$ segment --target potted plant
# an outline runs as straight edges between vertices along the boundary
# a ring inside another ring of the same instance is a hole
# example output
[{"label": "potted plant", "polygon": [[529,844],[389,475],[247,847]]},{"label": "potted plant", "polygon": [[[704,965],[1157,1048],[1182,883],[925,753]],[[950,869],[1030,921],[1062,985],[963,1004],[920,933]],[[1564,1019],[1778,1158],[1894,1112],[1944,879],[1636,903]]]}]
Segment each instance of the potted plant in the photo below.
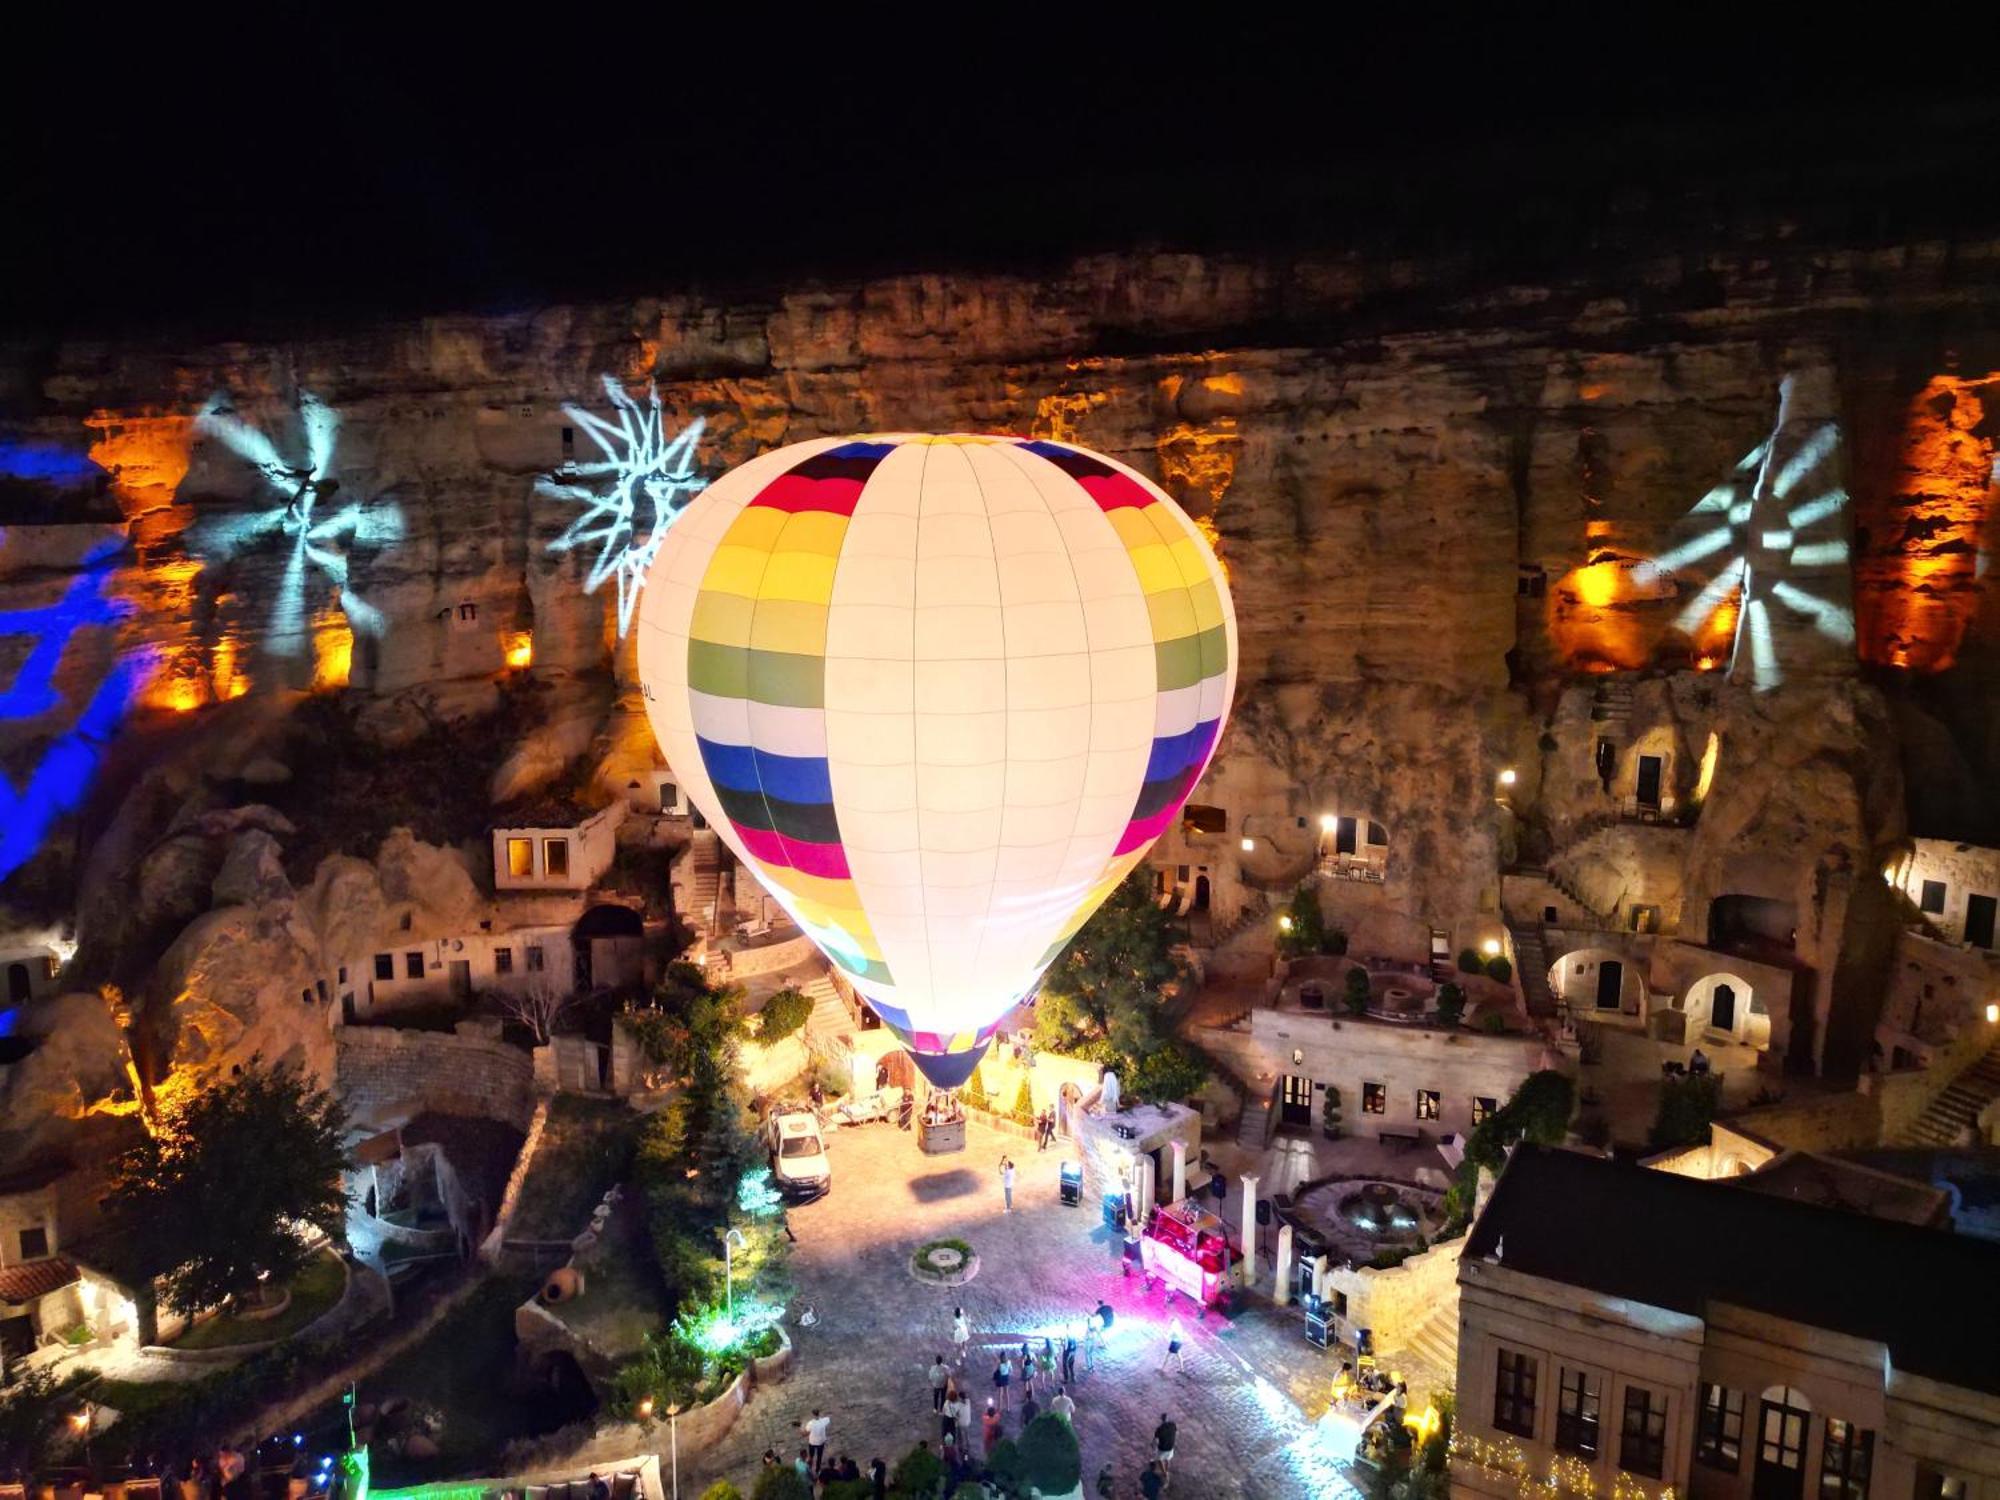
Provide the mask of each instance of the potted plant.
[{"label": "potted plant", "polygon": [[1367,971],[1357,965],[1346,972],[1344,1000],[1351,1015],[1358,1017],[1365,1015],[1369,1007],[1371,996],[1370,980]]},{"label": "potted plant", "polygon": [[1330,1140],[1339,1138],[1341,1134],[1341,1096],[1337,1086],[1329,1084],[1325,1087],[1321,1110],[1321,1125],[1323,1136]]},{"label": "potted plant", "polygon": [[1460,1025],[1467,1003],[1467,997],[1461,984],[1447,982],[1438,989],[1435,1008],[1439,1025],[1453,1030]]}]

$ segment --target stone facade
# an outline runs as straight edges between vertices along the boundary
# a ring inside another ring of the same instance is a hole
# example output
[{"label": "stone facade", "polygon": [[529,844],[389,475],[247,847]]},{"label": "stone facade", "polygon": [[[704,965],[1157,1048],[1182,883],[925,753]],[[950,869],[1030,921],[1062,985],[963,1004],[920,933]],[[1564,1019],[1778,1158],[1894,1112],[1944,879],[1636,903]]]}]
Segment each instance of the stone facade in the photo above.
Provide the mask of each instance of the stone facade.
[{"label": "stone facade", "polygon": [[454,1034],[383,1028],[344,1028],[338,1033],[336,1059],[339,1095],[355,1125],[383,1128],[426,1112],[498,1119],[525,1131],[534,1110],[533,1062],[528,1053],[472,1030]]},{"label": "stone facade", "polygon": [[619,831],[628,809],[627,802],[617,801],[571,825],[539,827],[497,826],[492,830],[493,880],[495,890],[587,890],[603,876],[616,856]]},{"label": "stone facade", "polygon": [[1914,907],[1913,920],[1924,931],[1946,943],[1996,952],[1996,911],[2000,911],[2000,849],[1938,839],[1912,839],[1908,852],[1884,865],[1885,880]]}]

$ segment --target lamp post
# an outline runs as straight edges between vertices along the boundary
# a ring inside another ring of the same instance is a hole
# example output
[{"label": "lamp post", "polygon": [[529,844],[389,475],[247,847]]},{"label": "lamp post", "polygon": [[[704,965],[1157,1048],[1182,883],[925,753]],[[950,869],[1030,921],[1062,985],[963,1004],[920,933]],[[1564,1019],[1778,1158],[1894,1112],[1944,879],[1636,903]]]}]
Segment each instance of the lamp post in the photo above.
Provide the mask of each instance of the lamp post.
[{"label": "lamp post", "polygon": [[680,1403],[672,1403],[667,1408],[670,1425],[671,1479],[671,1500],[678,1500],[678,1458],[677,1435],[677,1416],[681,1407]]},{"label": "lamp post", "polygon": [[732,1240],[742,1243],[747,1249],[747,1239],[739,1228],[731,1227],[724,1234],[726,1286],[726,1305],[728,1318],[733,1326],[733,1260],[731,1248]]}]

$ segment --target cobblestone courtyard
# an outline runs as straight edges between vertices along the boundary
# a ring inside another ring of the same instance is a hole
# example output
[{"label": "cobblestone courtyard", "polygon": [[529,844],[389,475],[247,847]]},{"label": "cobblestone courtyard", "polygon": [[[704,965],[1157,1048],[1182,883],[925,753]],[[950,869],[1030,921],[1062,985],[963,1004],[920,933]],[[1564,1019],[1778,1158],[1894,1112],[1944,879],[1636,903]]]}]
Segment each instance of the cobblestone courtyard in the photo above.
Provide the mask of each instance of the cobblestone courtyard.
[{"label": "cobblestone courtyard", "polygon": [[[963,1154],[924,1158],[911,1134],[875,1124],[830,1135],[834,1185],[826,1199],[794,1211],[796,1280],[821,1319],[815,1328],[790,1328],[800,1358],[789,1381],[758,1392],[722,1445],[683,1464],[683,1494],[724,1476],[747,1486],[767,1445],[790,1457],[802,1443],[797,1427],[817,1407],[832,1414],[829,1454],[896,1460],[920,1439],[938,1440],[925,1372],[934,1354],[950,1356],[952,1307],[964,1305],[974,1333],[966,1370],[976,1409],[983,1409],[998,1351],[1055,1334],[1107,1297],[1118,1314],[1106,1348],[1073,1389],[1087,1495],[1102,1464],[1112,1464],[1119,1496],[1138,1495],[1137,1478],[1163,1410],[1180,1423],[1171,1492],[1183,1496],[1272,1500],[1352,1494],[1356,1486],[1346,1467],[1358,1432],[1351,1419],[1325,1416],[1328,1358],[1301,1338],[1298,1319],[1260,1302],[1234,1318],[1197,1320],[1185,1299],[1176,1302],[1188,1334],[1186,1374],[1160,1373],[1168,1315],[1161,1294],[1119,1274],[1120,1238],[1104,1226],[1094,1203],[1071,1209],[1058,1203],[1058,1148],[1045,1153],[974,1121]],[[981,1258],[977,1279],[956,1290],[919,1283],[907,1268],[917,1246],[941,1237],[963,1238]],[[1014,1213],[1003,1215],[997,1163],[1004,1152],[1019,1165]]]}]

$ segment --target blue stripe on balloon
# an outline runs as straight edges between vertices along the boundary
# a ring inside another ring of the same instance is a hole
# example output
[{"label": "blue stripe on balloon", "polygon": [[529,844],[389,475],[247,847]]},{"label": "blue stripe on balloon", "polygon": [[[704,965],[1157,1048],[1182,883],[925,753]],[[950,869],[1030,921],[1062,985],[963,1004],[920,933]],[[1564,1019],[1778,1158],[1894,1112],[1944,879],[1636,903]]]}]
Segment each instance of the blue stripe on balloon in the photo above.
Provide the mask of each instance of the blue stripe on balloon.
[{"label": "blue stripe on balloon", "polygon": [[698,736],[698,744],[711,779],[721,786],[743,792],[760,793],[782,801],[800,804],[830,804],[832,800],[828,760],[824,757],[796,757],[774,754],[751,747],[712,741]]},{"label": "blue stripe on balloon", "polygon": [[1175,775],[1206,753],[1214,733],[1215,721],[1204,721],[1181,733],[1155,737],[1144,779],[1148,781],[1158,781]]}]

